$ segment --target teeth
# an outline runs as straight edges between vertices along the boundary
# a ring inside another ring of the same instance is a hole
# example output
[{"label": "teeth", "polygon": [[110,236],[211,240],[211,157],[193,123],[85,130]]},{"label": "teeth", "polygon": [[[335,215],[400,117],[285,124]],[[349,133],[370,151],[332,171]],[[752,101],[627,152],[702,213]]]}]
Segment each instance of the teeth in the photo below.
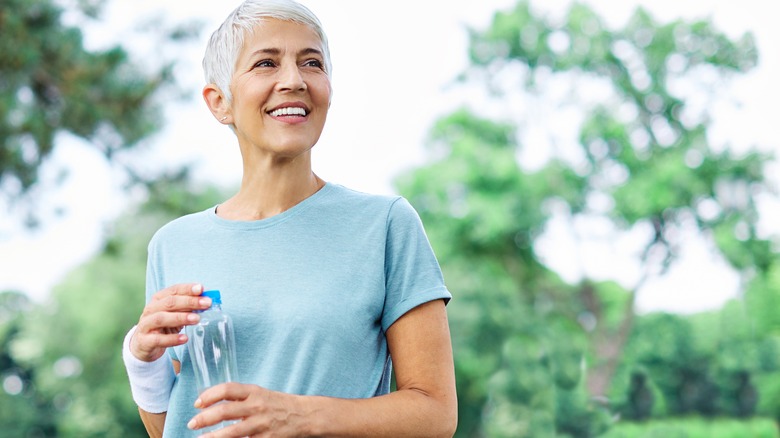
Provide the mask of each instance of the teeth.
[{"label": "teeth", "polygon": [[296,115],[305,116],[306,112],[304,108],[298,107],[284,107],[286,108],[281,108],[270,112],[270,115],[275,117],[279,116],[283,116]]}]

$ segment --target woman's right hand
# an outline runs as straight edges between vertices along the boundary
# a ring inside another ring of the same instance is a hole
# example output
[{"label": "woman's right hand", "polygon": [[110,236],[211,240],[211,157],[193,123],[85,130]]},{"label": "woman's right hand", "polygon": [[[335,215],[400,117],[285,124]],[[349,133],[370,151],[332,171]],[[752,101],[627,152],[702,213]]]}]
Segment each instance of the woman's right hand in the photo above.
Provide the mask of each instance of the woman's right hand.
[{"label": "woman's right hand", "polygon": [[145,307],[140,318],[135,332],[130,341],[130,352],[141,361],[151,362],[161,357],[167,348],[185,344],[188,336],[180,332],[185,325],[195,325],[199,320],[199,316],[193,311],[207,309],[211,304],[211,299],[200,296],[203,291],[203,286],[199,284],[188,283],[174,285],[157,292]]}]

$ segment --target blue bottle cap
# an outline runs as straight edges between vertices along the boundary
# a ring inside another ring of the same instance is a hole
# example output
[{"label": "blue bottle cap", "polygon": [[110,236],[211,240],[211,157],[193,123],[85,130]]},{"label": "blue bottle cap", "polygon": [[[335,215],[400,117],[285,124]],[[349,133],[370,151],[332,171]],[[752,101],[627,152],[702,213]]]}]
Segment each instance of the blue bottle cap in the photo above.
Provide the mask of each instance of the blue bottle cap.
[{"label": "blue bottle cap", "polygon": [[201,296],[210,298],[212,300],[212,304],[221,304],[221,295],[219,290],[206,290],[202,292]]}]

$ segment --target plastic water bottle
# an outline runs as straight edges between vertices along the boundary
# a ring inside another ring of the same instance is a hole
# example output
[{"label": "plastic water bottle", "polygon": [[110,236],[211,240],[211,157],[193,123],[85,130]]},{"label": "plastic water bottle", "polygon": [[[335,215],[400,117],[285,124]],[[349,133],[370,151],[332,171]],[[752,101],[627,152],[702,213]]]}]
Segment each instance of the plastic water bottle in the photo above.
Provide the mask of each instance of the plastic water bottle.
[{"label": "plastic water bottle", "polygon": [[[188,342],[187,346],[193,367],[198,394],[208,388],[218,384],[237,381],[237,372],[235,352],[235,340],[231,317],[222,311],[220,290],[209,290],[202,293],[202,297],[209,297],[212,301],[210,308],[197,312],[201,318],[198,324],[187,326],[185,330],[188,337]],[[201,429],[202,432],[220,429],[235,422],[231,421],[222,423],[206,429]]]}]

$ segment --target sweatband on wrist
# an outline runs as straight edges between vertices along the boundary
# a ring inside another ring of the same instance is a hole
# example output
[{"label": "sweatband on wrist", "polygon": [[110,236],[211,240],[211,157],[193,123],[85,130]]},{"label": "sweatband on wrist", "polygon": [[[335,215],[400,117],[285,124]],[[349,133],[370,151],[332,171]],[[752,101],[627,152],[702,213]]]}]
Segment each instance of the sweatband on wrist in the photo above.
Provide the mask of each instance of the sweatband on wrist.
[{"label": "sweatband on wrist", "polygon": [[132,396],[138,407],[150,413],[161,413],[167,411],[173,384],[175,380],[175,375],[170,357],[166,353],[155,361],[149,362],[143,361],[134,356],[130,350],[130,341],[138,326],[133,326],[124,338],[122,353],[130,384]]}]

